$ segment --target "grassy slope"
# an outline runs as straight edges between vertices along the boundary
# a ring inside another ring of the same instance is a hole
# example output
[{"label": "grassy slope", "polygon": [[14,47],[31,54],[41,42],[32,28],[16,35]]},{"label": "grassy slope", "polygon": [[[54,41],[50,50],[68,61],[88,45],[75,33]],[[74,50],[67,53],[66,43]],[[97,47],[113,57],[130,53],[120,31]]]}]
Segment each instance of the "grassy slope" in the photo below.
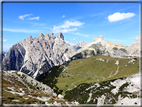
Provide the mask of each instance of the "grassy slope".
[{"label": "grassy slope", "polygon": [[[114,58],[106,56],[96,55],[98,56],[93,56],[86,59],[80,59],[74,60],[69,63],[65,65],[59,66],[52,69],[51,68],[51,73],[47,73],[39,77],[43,79],[38,80],[48,85],[52,88],[55,90],[56,89],[59,93],[63,91],[62,95],[63,94],[69,89],[72,89],[73,87],[78,85],[82,83],[100,82],[104,81],[111,80],[118,78],[126,77],[128,76],[136,73],[139,72],[139,67],[138,69],[139,63],[139,59],[137,59],[134,63],[128,63],[131,59]],[[118,59],[119,63],[119,72],[115,75],[109,78],[108,78],[112,72],[112,75],[115,74],[115,73],[117,69],[117,65],[115,64]],[[95,59],[101,58],[105,61],[104,62]],[[67,69],[63,72],[62,72],[65,67],[67,67]],[[106,62],[108,59],[108,63]],[[126,65],[128,66],[125,66]],[[51,86],[52,84],[52,87]]]}]

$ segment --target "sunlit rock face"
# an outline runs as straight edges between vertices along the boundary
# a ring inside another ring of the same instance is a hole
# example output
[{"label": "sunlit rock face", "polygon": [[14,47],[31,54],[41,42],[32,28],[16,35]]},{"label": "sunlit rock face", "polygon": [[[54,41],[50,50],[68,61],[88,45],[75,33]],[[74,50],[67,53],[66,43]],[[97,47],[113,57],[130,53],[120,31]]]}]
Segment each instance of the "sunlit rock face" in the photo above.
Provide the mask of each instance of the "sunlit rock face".
[{"label": "sunlit rock face", "polygon": [[140,51],[139,53],[140,41],[140,36],[136,38],[134,42],[129,46],[125,46],[120,43],[116,43],[108,41],[106,41],[108,42],[104,41],[103,37],[104,38],[101,34],[100,36],[94,39],[93,42],[87,44],[78,50],[77,49],[77,53],[81,53],[85,51],[87,52],[89,49],[89,51],[93,51],[94,54],[88,56],[97,55],[99,54],[113,57],[124,57],[133,56],[137,56],[138,58]]}]

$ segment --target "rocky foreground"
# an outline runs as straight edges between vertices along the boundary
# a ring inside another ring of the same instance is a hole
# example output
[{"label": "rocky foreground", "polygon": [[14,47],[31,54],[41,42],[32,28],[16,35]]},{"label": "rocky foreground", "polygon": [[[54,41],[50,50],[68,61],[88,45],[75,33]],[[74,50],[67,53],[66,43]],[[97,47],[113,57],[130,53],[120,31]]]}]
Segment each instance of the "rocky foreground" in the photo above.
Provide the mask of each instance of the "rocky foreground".
[{"label": "rocky foreground", "polygon": [[[60,95],[58,97],[56,93],[54,93],[53,89],[52,89],[48,86],[40,82],[25,74],[21,72],[17,71],[3,71],[3,103],[6,107],[7,105],[8,104],[32,104],[33,106],[37,106],[37,104],[44,104],[46,107],[47,105],[54,106],[59,106],[66,105],[64,106],[73,105],[75,106],[77,104],[74,102],[70,102],[61,98]],[[10,105],[12,106],[16,106],[17,105]]]}]

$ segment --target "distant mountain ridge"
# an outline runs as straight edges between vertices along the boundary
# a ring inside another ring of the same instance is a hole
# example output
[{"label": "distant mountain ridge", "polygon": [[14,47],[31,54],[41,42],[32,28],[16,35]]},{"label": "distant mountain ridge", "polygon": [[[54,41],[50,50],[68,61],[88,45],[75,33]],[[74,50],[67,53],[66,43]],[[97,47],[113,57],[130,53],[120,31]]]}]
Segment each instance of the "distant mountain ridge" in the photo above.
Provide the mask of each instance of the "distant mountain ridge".
[{"label": "distant mountain ridge", "polygon": [[[104,41],[102,34],[101,36],[100,34],[99,38],[95,38],[93,41],[93,42],[87,44],[83,47],[78,50],[77,51],[77,56],[84,58],[90,57],[91,56],[101,54],[99,55],[104,55],[114,57],[129,57],[134,56],[138,57],[139,56],[138,52],[139,54],[140,41],[138,36],[133,43],[129,46],[125,46],[120,43],[115,43],[108,41],[109,42]],[[75,57],[74,59],[76,59]]]},{"label": "distant mountain ridge", "polygon": [[80,41],[79,41],[75,44],[71,43],[66,41],[67,44],[69,48],[73,49],[75,51],[79,50],[81,48],[87,44],[88,44],[88,42]]},{"label": "distant mountain ridge", "polygon": [[85,45],[89,43],[84,41],[80,41],[78,42],[74,45],[81,47],[85,46]]}]

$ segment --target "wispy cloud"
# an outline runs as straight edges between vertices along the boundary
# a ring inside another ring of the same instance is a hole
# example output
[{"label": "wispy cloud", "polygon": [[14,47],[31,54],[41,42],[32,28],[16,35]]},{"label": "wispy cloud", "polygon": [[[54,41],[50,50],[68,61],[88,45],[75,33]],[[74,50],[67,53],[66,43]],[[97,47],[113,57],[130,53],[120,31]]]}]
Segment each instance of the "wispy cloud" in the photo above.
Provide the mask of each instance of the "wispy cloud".
[{"label": "wispy cloud", "polygon": [[90,17],[94,17],[102,14],[103,13],[97,13],[99,14],[90,15]]},{"label": "wispy cloud", "polygon": [[129,7],[127,7],[125,8],[119,10],[122,11],[132,8],[135,8],[137,6],[131,6]]},{"label": "wispy cloud", "polygon": [[[25,15],[20,15],[19,18],[20,20],[24,20],[24,18],[30,16],[34,14],[23,14]],[[30,17],[26,20],[39,20],[40,17],[38,16],[36,17]]]},{"label": "wispy cloud", "polygon": [[[32,25],[33,26],[43,26],[47,24],[43,23],[36,23],[30,22],[26,22],[27,23]],[[25,22],[24,22],[24,23],[25,23]]]},{"label": "wispy cloud", "polygon": [[130,18],[136,15],[133,13],[123,13],[117,12],[113,14],[112,14],[107,17],[110,22],[114,22],[125,19]]},{"label": "wispy cloud", "polygon": [[75,38],[69,40],[74,41],[77,39]]},{"label": "wispy cloud", "polygon": [[3,28],[3,31],[16,32],[28,33],[32,33],[41,32],[38,30],[34,30],[30,29],[26,30],[28,29],[15,29]]},{"label": "wispy cloud", "polygon": [[40,17],[38,16],[37,17],[33,17],[31,19],[31,17],[27,19],[30,20],[39,20]]},{"label": "wispy cloud", "polygon": [[27,14],[23,15],[20,15],[19,18],[20,20],[24,20],[25,17],[32,15],[33,14]]},{"label": "wispy cloud", "polygon": [[[8,39],[5,39],[3,38],[4,43],[6,41],[8,41]],[[0,40],[1,42],[1,37]]]},{"label": "wispy cloud", "polygon": [[[65,33],[72,31],[74,31],[78,30],[76,27],[81,26],[85,23],[83,23],[78,21],[65,21],[67,22],[63,22],[65,23],[59,26],[54,26],[52,30],[54,33],[62,32]],[[76,28],[69,28],[71,27],[75,27]]]},{"label": "wispy cloud", "polygon": [[3,39],[4,42],[8,40],[9,39]]},{"label": "wispy cloud", "polygon": [[66,16],[64,15],[61,17],[64,18]]},{"label": "wispy cloud", "polygon": [[90,35],[82,34],[78,32],[77,33],[73,33],[73,34],[84,37],[90,38],[91,36]]}]

